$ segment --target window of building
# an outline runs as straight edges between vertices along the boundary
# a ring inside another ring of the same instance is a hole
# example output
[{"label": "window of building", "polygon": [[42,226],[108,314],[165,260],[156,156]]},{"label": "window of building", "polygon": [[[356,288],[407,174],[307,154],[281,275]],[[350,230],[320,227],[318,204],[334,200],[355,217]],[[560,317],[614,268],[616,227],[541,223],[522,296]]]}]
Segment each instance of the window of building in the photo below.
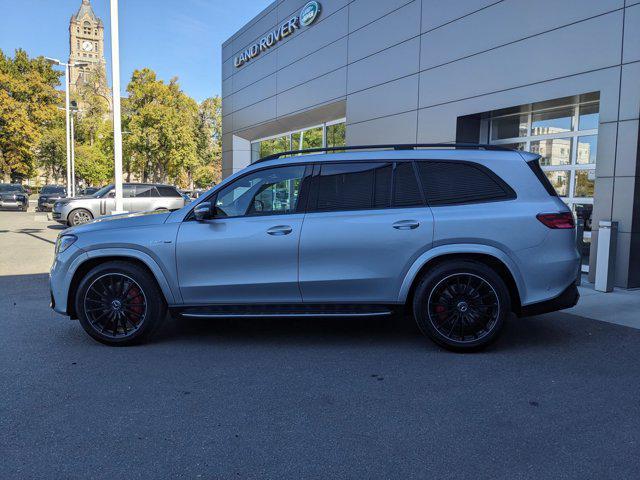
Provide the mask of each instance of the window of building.
[{"label": "window of building", "polygon": [[595,184],[595,168],[597,161],[598,127],[599,121],[599,92],[591,93],[520,106],[513,109],[491,112],[485,121],[490,143],[532,152],[541,155],[541,167],[560,196],[578,217],[584,221],[585,229],[583,251],[583,270],[588,271],[588,254],[591,235],[591,216]]},{"label": "window of building", "polygon": [[286,151],[328,147],[338,147],[346,145],[346,128],[345,119],[325,123],[324,124],[305,129],[288,132],[278,135],[257,140],[251,143],[252,158],[252,162],[270,155]]}]

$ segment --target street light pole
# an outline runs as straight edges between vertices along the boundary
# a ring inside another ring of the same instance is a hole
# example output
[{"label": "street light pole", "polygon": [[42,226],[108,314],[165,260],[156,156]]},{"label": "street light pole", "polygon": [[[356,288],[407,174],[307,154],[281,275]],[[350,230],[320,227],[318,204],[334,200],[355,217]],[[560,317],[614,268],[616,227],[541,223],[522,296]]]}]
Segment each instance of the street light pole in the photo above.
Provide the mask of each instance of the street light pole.
[{"label": "street light pole", "polygon": [[[71,174],[71,162],[70,131],[70,109],[69,86],[69,73],[70,68],[69,64],[64,64],[65,68],[65,105],[66,127],[66,156],[67,160],[66,165],[66,174],[67,195],[72,197]],[[59,60],[57,64],[61,64]]]},{"label": "street light pole", "polygon": [[70,115],[70,131],[71,159],[71,163],[70,161],[71,167],[71,197],[75,197],[76,191],[75,165],[75,150],[74,145],[75,141],[74,128],[74,119],[73,114]]},{"label": "street light pole", "polygon": [[45,59],[49,64],[63,66],[65,67],[65,105],[66,127],[66,186],[68,196],[73,196],[75,192],[74,186],[72,183],[72,140],[70,112],[70,98],[69,94],[70,80],[70,67],[82,67],[87,65],[87,63],[65,63],[55,58],[45,57]]},{"label": "street light pole", "polygon": [[121,118],[120,91],[119,39],[118,6],[118,0],[110,0],[111,35],[112,75],[113,124],[114,132],[114,151],[115,163],[114,167],[115,179],[115,209],[114,213],[124,213],[123,202],[123,192],[122,183],[123,179],[122,170],[122,141]]}]

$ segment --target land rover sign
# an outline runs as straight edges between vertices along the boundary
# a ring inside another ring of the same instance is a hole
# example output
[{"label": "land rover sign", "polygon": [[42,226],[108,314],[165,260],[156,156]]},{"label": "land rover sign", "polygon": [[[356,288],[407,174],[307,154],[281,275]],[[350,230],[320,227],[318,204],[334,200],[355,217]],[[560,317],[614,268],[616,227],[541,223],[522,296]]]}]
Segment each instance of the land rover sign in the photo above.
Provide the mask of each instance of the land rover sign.
[{"label": "land rover sign", "polygon": [[291,35],[298,29],[309,26],[315,21],[319,14],[321,9],[319,2],[315,1],[310,1],[304,6],[299,15],[293,17],[265,36],[255,43],[251,45],[237,56],[235,57],[234,62],[235,67],[240,67],[263,52],[274,46],[278,42]]}]

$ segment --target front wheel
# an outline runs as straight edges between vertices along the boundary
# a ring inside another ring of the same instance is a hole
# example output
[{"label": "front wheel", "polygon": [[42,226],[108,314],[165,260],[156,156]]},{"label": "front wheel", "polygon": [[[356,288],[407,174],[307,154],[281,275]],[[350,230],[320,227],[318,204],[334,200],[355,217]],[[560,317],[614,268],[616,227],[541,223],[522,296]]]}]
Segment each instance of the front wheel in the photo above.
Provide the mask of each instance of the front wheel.
[{"label": "front wheel", "polygon": [[492,269],[485,264],[473,261],[456,260],[440,264],[425,275],[417,286],[413,302],[414,317],[421,331],[436,343],[450,350],[462,352],[479,350],[490,344],[499,336],[507,316],[511,310],[509,291],[501,277]]},{"label": "front wheel", "polygon": [[93,220],[93,216],[89,210],[83,209],[76,209],[71,212],[68,217],[68,222],[69,226],[75,226],[87,223]]},{"label": "front wheel", "polygon": [[115,261],[102,264],[92,269],[81,281],[75,295],[76,312],[84,330],[97,341],[112,346],[123,346],[141,343],[149,339],[159,326],[166,315],[166,306],[163,300],[163,296],[153,276],[143,268],[135,264],[121,261]]}]

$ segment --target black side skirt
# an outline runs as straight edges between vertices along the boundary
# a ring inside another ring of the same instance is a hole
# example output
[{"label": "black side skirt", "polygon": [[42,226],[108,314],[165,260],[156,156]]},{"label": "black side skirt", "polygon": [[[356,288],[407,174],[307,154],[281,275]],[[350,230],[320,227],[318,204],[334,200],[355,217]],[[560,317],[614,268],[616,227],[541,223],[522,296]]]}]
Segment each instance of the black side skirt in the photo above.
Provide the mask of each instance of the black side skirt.
[{"label": "black side skirt", "polygon": [[236,305],[219,305],[212,305],[171,306],[170,311],[174,316],[192,318],[225,318],[278,317],[334,317],[349,316],[353,317],[380,316],[393,315],[396,306],[369,304],[258,304]]}]

